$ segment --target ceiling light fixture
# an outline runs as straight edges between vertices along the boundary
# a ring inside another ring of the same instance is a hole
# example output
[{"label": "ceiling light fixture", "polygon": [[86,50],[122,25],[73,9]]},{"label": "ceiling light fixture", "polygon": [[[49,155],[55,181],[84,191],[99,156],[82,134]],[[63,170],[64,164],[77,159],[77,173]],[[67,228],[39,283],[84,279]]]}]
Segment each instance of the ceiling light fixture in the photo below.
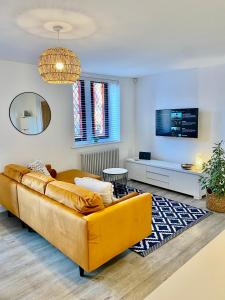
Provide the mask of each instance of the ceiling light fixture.
[{"label": "ceiling light fixture", "polygon": [[[39,66],[39,72],[43,80],[49,83],[54,84],[72,84],[80,78],[80,61],[74,52],[66,48],[58,47],[54,48],[50,48],[46,50],[40,55]],[[59,34],[63,27],[61,26],[54,26],[53,29],[58,35],[58,43],[59,41]]]}]

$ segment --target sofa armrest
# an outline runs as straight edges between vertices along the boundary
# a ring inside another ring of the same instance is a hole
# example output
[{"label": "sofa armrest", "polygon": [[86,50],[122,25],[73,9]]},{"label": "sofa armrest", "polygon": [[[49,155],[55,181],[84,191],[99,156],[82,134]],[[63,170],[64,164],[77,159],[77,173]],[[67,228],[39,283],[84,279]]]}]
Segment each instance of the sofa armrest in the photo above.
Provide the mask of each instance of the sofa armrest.
[{"label": "sofa armrest", "polygon": [[18,217],[19,217],[19,209],[17,195],[17,186],[19,183],[12,179],[11,179],[3,174],[0,174],[0,204],[2,205],[9,211]]},{"label": "sofa armrest", "polygon": [[109,207],[103,210],[84,217],[87,221],[88,233],[88,253],[89,267],[87,271],[92,271],[112,258],[135,244],[147,236],[151,234],[151,220],[152,198],[151,194],[145,193],[129,199],[125,201]]}]

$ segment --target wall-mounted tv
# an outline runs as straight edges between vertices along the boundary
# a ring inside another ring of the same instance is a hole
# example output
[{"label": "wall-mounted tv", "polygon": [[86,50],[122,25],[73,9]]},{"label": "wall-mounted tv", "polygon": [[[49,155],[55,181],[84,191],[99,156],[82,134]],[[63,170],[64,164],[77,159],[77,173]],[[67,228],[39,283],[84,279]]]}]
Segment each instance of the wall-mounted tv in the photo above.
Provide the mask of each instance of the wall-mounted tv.
[{"label": "wall-mounted tv", "polygon": [[181,137],[190,138],[198,138],[198,108],[186,108],[184,109],[170,109],[156,110],[156,136]]}]

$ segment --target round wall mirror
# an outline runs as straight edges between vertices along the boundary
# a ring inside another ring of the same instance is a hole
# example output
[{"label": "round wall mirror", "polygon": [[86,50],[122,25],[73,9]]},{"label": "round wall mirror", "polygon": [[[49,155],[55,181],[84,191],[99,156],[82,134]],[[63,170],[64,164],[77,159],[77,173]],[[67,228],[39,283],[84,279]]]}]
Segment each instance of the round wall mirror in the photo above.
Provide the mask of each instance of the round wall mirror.
[{"label": "round wall mirror", "polygon": [[36,135],[42,133],[49,125],[51,118],[51,111],[49,106],[46,100],[41,96],[36,93],[30,92],[25,92],[16,96],[11,103],[9,110],[9,115],[11,122],[16,129],[20,132],[27,135]]}]

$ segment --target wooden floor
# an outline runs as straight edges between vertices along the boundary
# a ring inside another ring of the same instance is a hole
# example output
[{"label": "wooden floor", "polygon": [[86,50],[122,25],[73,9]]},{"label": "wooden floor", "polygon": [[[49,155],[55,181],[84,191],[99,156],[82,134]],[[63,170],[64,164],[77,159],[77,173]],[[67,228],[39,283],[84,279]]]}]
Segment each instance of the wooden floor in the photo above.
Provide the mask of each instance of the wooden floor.
[{"label": "wooden floor", "polygon": [[[15,218],[8,218],[6,213],[0,213],[0,300],[4,300],[25,299],[29,300],[36,299],[52,299],[56,300],[61,299],[99,299],[136,299],[138,300],[143,299],[147,296],[157,287],[211,240],[225,229],[225,215],[215,213],[201,222],[186,231],[160,248],[144,258],[128,250],[98,270],[90,274],[85,278],[80,278],[78,272],[78,266],[71,261],[37,234],[28,232],[20,226],[20,222]],[[198,207],[205,208],[205,200],[197,201],[187,196],[135,182],[129,184],[143,189],[172,199],[181,201]]]}]

